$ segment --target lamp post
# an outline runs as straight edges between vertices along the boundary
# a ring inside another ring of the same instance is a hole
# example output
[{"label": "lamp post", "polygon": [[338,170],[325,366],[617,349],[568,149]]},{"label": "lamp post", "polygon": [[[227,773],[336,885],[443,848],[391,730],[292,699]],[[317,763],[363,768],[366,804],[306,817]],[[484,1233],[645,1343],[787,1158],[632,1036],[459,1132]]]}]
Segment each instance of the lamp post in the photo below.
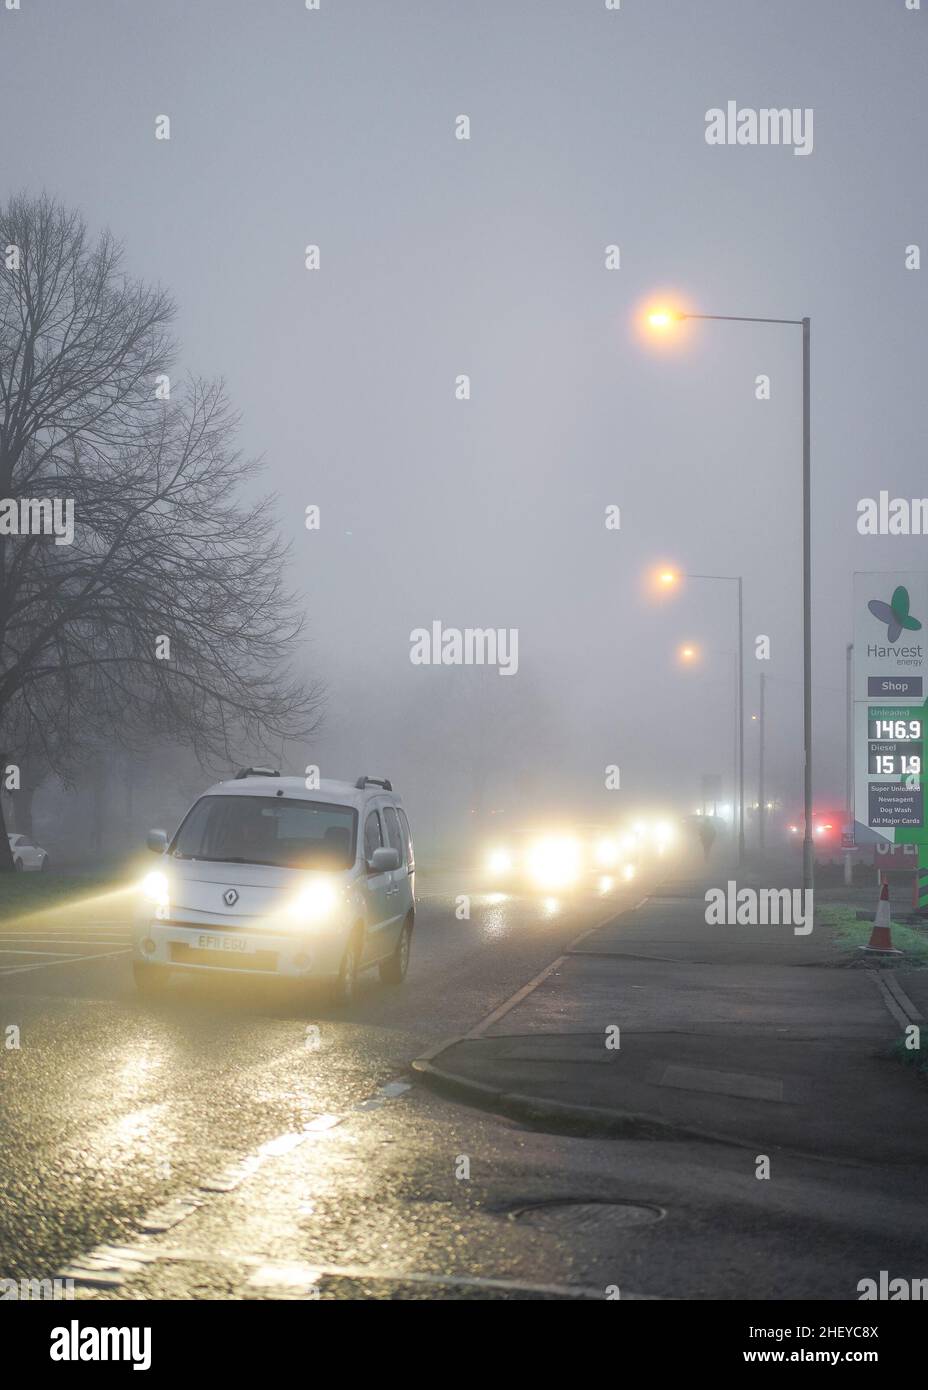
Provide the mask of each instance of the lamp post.
[{"label": "lamp post", "polygon": [[765,763],[765,692],[766,674],[762,671],[760,675],[759,724],[759,760],[758,783],[758,840],[761,857],[765,855],[766,841],[765,833],[766,827],[765,818],[766,814]]},{"label": "lamp post", "polygon": [[[738,812],[738,866],[743,866],[745,848],[743,812],[744,804],[744,776],[743,757],[744,745],[742,657],[742,645],[740,639],[740,591],[741,581],[739,577],[739,643],[736,651],[721,651],[717,654],[732,657],[735,677],[735,695],[734,704],[736,716],[734,723],[733,764],[732,820],[734,826],[735,814],[734,803],[737,796]],[[698,661],[702,652],[695,644],[687,643],[679,651],[680,659],[687,663]],[[731,577],[721,576],[687,575],[688,578],[709,578],[726,579]]]},{"label": "lamp post", "polygon": [[[854,782],[853,691],[852,679],[854,644],[848,643],[846,649],[846,776],[845,803],[845,833],[853,836],[855,829]],[[853,884],[853,851],[846,845],[844,859],[844,881],[847,886]]]},{"label": "lamp post", "polygon": [[652,327],[661,331],[666,330],[675,321],[692,320],[798,326],[802,331],[802,600],[803,652],[803,766],[804,812],[802,883],[804,889],[812,890],[814,882],[814,851],[812,835],[812,671],[811,648],[811,497],[810,352],[811,318],[805,317],[798,320],[779,318],[702,314],[662,309],[647,316]]},{"label": "lamp post", "polygon": [[738,627],[737,654],[736,746],[737,750],[736,764],[738,815],[738,866],[743,866],[745,855],[744,813],[744,699],[743,676],[743,578],[738,576],[685,573],[679,576],[670,570],[660,577],[665,584],[677,578],[737,583],[737,623]]}]

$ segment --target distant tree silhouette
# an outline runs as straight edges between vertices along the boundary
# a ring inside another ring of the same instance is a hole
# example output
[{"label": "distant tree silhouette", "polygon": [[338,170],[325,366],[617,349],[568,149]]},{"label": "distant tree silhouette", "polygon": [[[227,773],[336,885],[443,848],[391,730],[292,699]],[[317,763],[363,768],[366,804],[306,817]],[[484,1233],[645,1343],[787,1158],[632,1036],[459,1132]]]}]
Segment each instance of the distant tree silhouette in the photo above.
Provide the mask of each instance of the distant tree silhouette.
[{"label": "distant tree silhouette", "polygon": [[[186,379],[164,400],[155,396],[159,377],[169,372],[176,352],[168,330],[175,310],[166,292],[131,281],[121,270],[121,249],[107,232],[92,240],[80,215],[45,197],[18,196],[0,211],[0,499],[73,499],[74,543],[58,545],[51,535],[17,535],[0,519],[0,769],[15,758],[17,730],[52,731],[43,750],[51,771],[62,772],[85,730],[130,743],[140,729],[187,744],[199,759],[231,761],[240,749],[279,747],[282,739],[307,737],[319,724],[323,689],[291,672],[304,619],[283,581],[286,552],[277,535],[270,496],[241,501],[260,466],[234,448],[236,423],[220,382]],[[13,868],[0,806],[0,871]]]}]

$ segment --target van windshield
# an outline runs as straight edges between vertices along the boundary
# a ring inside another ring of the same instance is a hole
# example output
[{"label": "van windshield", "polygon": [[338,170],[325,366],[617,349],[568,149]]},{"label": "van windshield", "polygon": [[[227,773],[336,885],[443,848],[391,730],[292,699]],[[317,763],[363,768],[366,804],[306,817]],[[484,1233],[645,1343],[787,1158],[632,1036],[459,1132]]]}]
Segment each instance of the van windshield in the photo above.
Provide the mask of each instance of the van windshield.
[{"label": "van windshield", "polygon": [[328,803],[290,799],[236,795],[202,797],[192,808],[176,834],[171,852],[175,858],[308,869],[348,869],[354,862],[358,812],[351,808]]}]

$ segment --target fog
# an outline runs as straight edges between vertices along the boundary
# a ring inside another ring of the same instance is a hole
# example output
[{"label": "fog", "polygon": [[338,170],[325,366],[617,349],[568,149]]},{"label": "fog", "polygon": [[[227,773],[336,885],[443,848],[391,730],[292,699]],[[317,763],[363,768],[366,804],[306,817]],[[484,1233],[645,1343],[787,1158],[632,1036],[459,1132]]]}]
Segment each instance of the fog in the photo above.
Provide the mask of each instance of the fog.
[{"label": "fog", "polygon": [[[182,370],[225,379],[246,453],[262,455],[309,631],[293,659],[328,689],[324,724],[315,739],[282,748],[287,771],[391,776],[436,854],[492,808],[523,815],[566,805],[594,820],[645,803],[695,809],[703,773],[720,773],[731,798],[735,585],[694,581],[657,601],[644,579],[658,565],[744,578],[747,799],[756,795],[758,675],[767,673],[767,793],[796,808],[801,796],[800,335],[796,327],[687,323],[674,347],[657,347],[635,329],[642,305],[673,292],[694,312],[812,319],[813,615],[816,804],[844,801],[844,671],[853,571],[921,569],[924,537],[859,536],[856,503],[881,491],[913,499],[925,491],[920,407],[924,356],[923,274],[905,268],[905,248],[925,235],[928,194],[906,172],[920,164],[924,18],[858,0],[624,3],[619,11],[556,0],[303,3],[23,3],[0,13],[3,194],[47,192],[126,243],[126,270],[176,296]],[[205,780],[186,760],[139,752],[130,807],[109,793],[108,849],[123,850],[153,816],[176,817]],[[705,112],[728,103],[815,110],[813,150],[707,145]],[[411,632],[432,626],[518,630],[518,668],[411,664]],[[86,844],[81,795],[43,788],[46,831]],[[704,659],[686,670],[676,655],[683,640],[697,642]],[[113,784],[123,786],[124,755],[102,749]],[[770,637],[770,661],[755,660],[755,636]],[[155,119],[170,116],[171,140],[155,140]],[[755,399],[757,376],[770,376],[770,400]],[[620,247],[620,270],[605,269],[607,246]],[[620,768],[620,791],[605,790],[607,767]],[[319,270],[304,267],[306,246],[319,246]],[[470,117],[470,140],[454,137],[459,115]],[[620,507],[620,529],[606,529],[607,507]],[[470,400],[455,396],[459,376],[470,377]],[[308,506],[319,507],[319,529],[306,529]]]}]

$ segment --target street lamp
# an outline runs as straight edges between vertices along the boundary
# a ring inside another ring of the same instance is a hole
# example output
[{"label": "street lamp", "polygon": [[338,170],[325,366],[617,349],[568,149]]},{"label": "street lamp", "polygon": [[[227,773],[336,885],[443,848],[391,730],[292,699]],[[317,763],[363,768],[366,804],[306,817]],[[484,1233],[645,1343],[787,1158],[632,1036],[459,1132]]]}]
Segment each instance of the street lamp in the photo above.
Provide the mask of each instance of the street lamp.
[{"label": "street lamp", "polygon": [[647,315],[647,322],[656,333],[666,333],[677,323],[688,320],[767,324],[797,326],[802,329],[802,616],[803,638],[803,755],[804,819],[802,880],[804,889],[811,890],[814,882],[814,849],[812,837],[813,804],[812,797],[812,684],[811,661],[811,441],[810,418],[810,350],[811,320],[808,316],[797,320],[765,317],[697,314],[660,306]]},{"label": "street lamp", "polygon": [[[743,753],[743,708],[740,703],[743,698],[743,687],[739,679],[739,674],[742,669],[740,642],[737,651],[721,651],[716,654],[731,657],[735,676],[735,717],[734,724],[732,821],[734,826],[735,782],[738,786],[737,794],[739,834],[739,867],[744,863],[744,823],[743,818],[744,800]],[[702,653],[694,643],[685,643],[679,650],[678,655],[682,663],[689,665],[701,660]],[[686,576],[696,578],[715,577],[713,576]]]},{"label": "street lamp", "polygon": [[[741,576],[728,576],[690,573],[680,574],[667,569],[658,575],[659,584],[668,589],[681,578],[737,583],[737,609],[738,631],[737,664],[737,708],[736,712],[738,748],[737,765],[738,791],[738,858],[739,866],[744,863],[745,853],[744,812],[744,695],[743,672],[743,580]],[[680,654],[686,660],[686,648]]]}]

